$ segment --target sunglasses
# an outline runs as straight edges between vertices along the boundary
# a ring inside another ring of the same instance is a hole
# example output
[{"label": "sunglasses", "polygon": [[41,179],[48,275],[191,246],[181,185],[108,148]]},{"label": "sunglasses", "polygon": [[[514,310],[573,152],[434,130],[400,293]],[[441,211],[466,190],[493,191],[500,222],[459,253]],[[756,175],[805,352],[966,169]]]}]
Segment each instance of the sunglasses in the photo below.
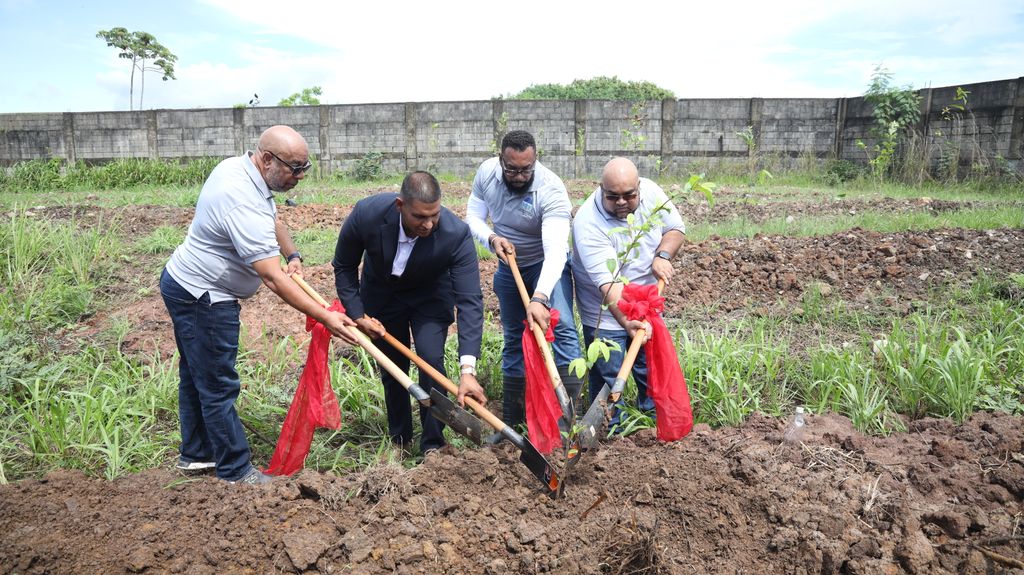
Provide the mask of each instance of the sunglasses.
[{"label": "sunglasses", "polygon": [[289,168],[293,176],[297,177],[307,171],[312,167],[312,163],[308,159],[304,165],[298,166],[293,165],[283,160],[273,152],[269,150],[264,150],[267,152],[274,158]]},{"label": "sunglasses", "polygon": [[607,201],[611,202],[616,203],[621,200],[622,201],[629,202],[635,200],[638,196],[638,189],[633,191],[628,192],[621,194],[617,194],[609,192],[604,192],[604,197]]}]

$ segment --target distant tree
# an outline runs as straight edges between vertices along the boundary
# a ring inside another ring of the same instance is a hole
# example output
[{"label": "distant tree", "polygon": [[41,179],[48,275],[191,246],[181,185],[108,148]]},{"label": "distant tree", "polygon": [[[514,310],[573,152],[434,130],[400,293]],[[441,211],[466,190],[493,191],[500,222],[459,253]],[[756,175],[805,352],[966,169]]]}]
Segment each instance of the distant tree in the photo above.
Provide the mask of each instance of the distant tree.
[{"label": "distant tree", "polygon": [[157,41],[154,36],[146,32],[140,31],[129,32],[126,28],[118,27],[109,30],[101,30],[95,36],[102,39],[110,46],[120,50],[119,57],[130,60],[132,65],[132,70],[130,84],[130,110],[133,109],[134,89],[134,77],[137,69],[140,74],[140,110],[143,104],[145,72],[150,71],[162,72],[162,80],[175,79],[174,72],[174,64],[178,57]]},{"label": "distant tree", "polygon": [[306,88],[283,99],[278,104],[278,106],[313,105],[319,105],[320,101],[318,97],[322,95],[322,90],[320,86],[312,86],[314,87]]},{"label": "distant tree", "polygon": [[578,79],[567,85],[557,84],[546,84],[532,85],[520,92],[508,97],[512,99],[599,99],[640,101],[670,99],[675,99],[674,93],[649,82],[629,82],[620,80],[614,76],[610,77],[601,76],[583,80]]}]

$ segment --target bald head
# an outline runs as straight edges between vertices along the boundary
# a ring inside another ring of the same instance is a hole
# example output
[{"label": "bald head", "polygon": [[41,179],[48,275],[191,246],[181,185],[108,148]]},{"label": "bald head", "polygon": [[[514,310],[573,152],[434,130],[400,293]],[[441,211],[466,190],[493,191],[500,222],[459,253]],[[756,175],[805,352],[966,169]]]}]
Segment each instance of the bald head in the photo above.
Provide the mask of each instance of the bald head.
[{"label": "bald head", "polygon": [[638,184],[639,176],[638,171],[634,163],[628,159],[623,157],[615,157],[608,162],[603,169],[601,183],[602,187],[606,190],[616,190],[635,189]]},{"label": "bald head", "polygon": [[265,130],[261,135],[258,142],[258,147],[262,150],[269,150],[283,157],[291,157],[296,158],[308,156],[308,147],[306,141],[299,133],[289,126],[281,125],[275,125]]},{"label": "bald head", "polygon": [[265,180],[269,189],[273,191],[287,191],[294,187],[303,177],[306,171],[311,167],[307,143],[301,135],[289,126],[276,125],[264,130],[258,141],[258,153],[253,158],[253,162]]}]

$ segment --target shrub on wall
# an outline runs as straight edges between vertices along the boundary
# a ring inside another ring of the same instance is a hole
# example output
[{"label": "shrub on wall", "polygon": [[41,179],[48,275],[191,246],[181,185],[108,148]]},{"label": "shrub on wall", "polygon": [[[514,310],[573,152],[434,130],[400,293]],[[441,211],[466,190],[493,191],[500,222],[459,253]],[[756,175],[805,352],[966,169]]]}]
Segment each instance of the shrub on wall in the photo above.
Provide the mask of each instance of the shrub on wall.
[{"label": "shrub on wall", "polygon": [[517,94],[510,95],[508,99],[560,99],[564,100],[587,99],[598,99],[640,101],[670,99],[675,99],[674,93],[649,82],[635,82],[619,80],[616,76],[608,77],[600,76],[594,78],[583,80],[578,79],[567,85],[557,84],[546,84],[532,85]]}]

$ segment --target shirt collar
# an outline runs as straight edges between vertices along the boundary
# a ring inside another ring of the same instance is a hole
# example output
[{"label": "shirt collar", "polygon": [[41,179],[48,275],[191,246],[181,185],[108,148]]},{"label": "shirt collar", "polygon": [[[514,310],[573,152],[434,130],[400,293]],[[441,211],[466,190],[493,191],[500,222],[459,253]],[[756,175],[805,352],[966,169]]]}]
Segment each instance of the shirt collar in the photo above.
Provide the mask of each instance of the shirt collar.
[{"label": "shirt collar", "polygon": [[270,199],[273,197],[273,193],[269,188],[265,180],[253,161],[254,152],[248,151],[245,155],[243,161],[243,166],[250,178],[259,190],[264,198]]},{"label": "shirt collar", "polygon": [[418,238],[418,236],[410,237],[404,232],[404,228],[400,219],[398,228],[399,232],[398,241],[401,243],[405,243],[414,244]]}]

